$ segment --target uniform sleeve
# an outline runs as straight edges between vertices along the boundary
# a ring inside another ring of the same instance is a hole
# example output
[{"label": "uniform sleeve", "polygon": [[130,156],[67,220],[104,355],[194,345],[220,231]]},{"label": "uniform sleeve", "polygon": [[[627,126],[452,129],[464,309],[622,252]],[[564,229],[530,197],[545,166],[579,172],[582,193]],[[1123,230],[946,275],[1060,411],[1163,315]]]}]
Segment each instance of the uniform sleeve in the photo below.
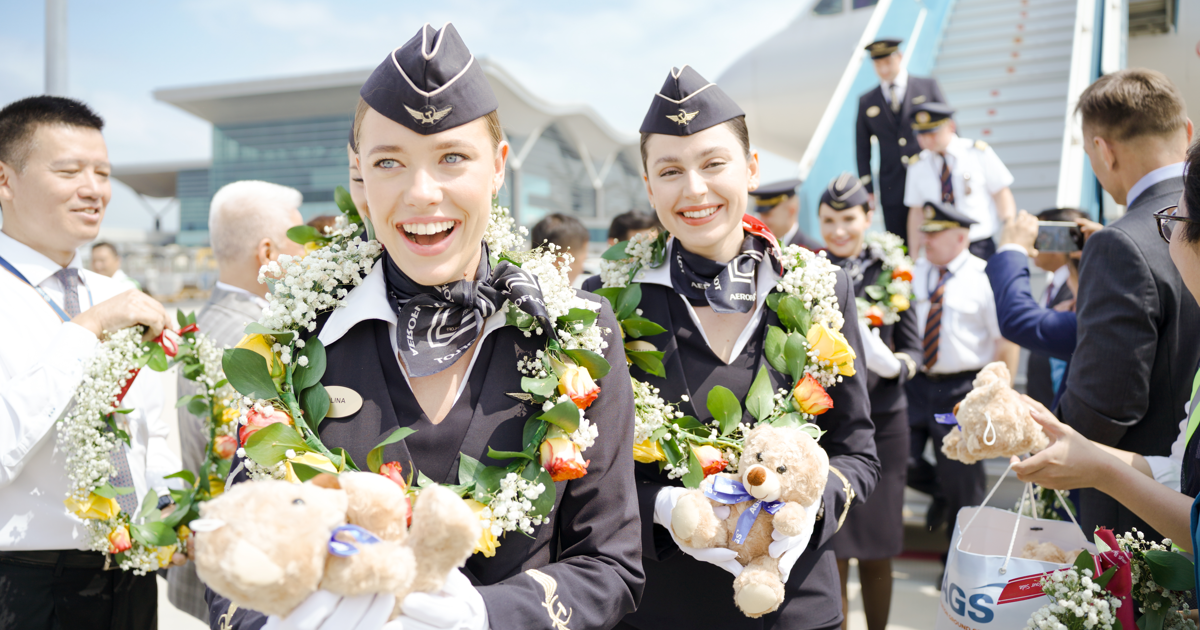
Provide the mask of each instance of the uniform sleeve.
[{"label": "uniform sleeve", "polygon": [[[857,326],[850,325],[842,327],[842,332],[860,359],[856,360],[856,374],[828,389],[833,402],[833,409],[817,417],[816,423],[825,433],[819,441],[828,454],[831,469],[823,498],[823,515],[817,523],[809,546],[809,550],[821,547],[838,531],[848,510],[866,501],[878,482],[881,467],[874,441],[874,426],[870,416],[870,406],[866,382],[867,372],[861,358],[864,352]],[[858,318],[855,299],[849,289],[851,285],[844,271],[837,269],[837,297],[846,322],[856,322]]]},{"label": "uniform sleeve", "polygon": [[27,462],[26,457],[46,436],[55,423],[67,410],[83,377],[85,363],[95,352],[99,342],[94,334],[79,325],[67,322],[60,326],[53,338],[49,339],[44,352],[17,374],[0,374],[4,380],[0,384],[0,487],[7,486],[20,474]]},{"label": "uniform sleeve", "polygon": [[268,617],[262,613],[249,609],[239,608],[228,599],[218,594],[210,588],[205,587],[205,600],[209,608],[209,617],[208,624],[211,630],[258,630],[266,624]]},{"label": "uniform sleeve", "polygon": [[1082,258],[1077,306],[1078,338],[1072,364],[1078,368],[1070,370],[1060,407],[1063,420],[1088,438],[1109,445],[1114,445],[1122,438],[1127,428],[1140,421],[1147,411],[1151,371],[1155,364],[1161,303],[1149,266],[1132,239],[1120,228],[1100,230],[1089,239]]},{"label": "uniform sleeve", "polygon": [[911,366],[905,361],[901,361],[901,373],[899,377],[901,383],[907,382],[920,370],[923,364],[923,336],[917,325],[917,317],[914,308],[910,308],[900,313],[900,319],[894,326],[893,335],[894,353],[907,355],[913,362]]},{"label": "uniform sleeve", "polygon": [[916,207],[922,207],[925,201],[921,192],[921,184],[920,179],[924,171],[925,160],[919,159],[916,164],[910,163],[909,167],[906,171],[906,176],[904,200],[904,205],[909,208]]},{"label": "uniform sleeve", "polygon": [[944,95],[941,90],[940,85],[935,78],[929,78],[931,93],[930,101],[934,102],[943,103],[947,102]]},{"label": "uniform sleeve", "polygon": [[867,117],[865,113],[866,103],[866,94],[859,98],[856,129],[856,151],[858,170],[859,175],[868,193],[873,193],[873,183],[871,179],[871,145],[870,140],[871,134],[867,124]]},{"label": "uniform sleeve", "polygon": [[981,159],[987,175],[987,187],[989,194],[994,195],[1002,190],[1011,186],[1014,181],[1014,177],[997,155],[991,146],[987,146],[983,151]]},{"label": "uniform sleeve", "polygon": [[632,386],[616,319],[604,300],[598,324],[608,330],[605,356],[613,369],[599,381],[601,396],[586,410],[586,416],[599,428],[599,439],[582,454],[590,462],[585,477],[568,482],[557,511],[558,561],[492,585],[478,587],[488,609],[489,624],[493,630],[544,628],[550,630],[563,627],[569,617],[572,630],[603,629],[616,625],[624,615],[634,610],[640,600],[644,579],[641,563],[641,535],[637,496],[634,490],[634,463],[633,458],[634,408]]},{"label": "uniform sleeve", "polygon": [[1027,258],[1024,253],[1013,251],[997,252],[987,263],[986,272],[992,289],[1000,333],[1004,338],[1025,348],[1063,360],[1069,360],[1073,355],[1076,345],[1076,312],[1059,312],[1042,306],[1035,301],[1030,288]]}]

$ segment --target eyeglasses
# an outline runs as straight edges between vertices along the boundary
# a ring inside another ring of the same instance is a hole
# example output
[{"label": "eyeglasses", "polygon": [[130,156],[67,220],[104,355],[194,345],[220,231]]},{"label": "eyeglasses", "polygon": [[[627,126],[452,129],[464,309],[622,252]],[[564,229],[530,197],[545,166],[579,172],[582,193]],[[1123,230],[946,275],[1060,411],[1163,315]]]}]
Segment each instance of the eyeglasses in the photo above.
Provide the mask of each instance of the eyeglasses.
[{"label": "eyeglasses", "polygon": [[1181,216],[1176,216],[1178,209],[1178,205],[1172,205],[1157,212],[1153,215],[1157,221],[1159,233],[1163,240],[1169,243],[1174,229],[1174,221],[1196,224],[1200,224],[1200,220],[1193,219]]}]

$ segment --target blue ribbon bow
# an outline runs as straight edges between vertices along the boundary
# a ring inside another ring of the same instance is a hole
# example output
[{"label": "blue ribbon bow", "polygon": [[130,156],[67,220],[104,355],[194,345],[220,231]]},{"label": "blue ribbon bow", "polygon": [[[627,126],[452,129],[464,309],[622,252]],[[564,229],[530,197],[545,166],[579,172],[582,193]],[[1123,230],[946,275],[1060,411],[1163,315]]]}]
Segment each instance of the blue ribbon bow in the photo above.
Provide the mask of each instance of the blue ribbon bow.
[{"label": "blue ribbon bow", "polygon": [[329,551],[337,556],[346,557],[359,553],[359,549],[355,545],[338,539],[339,534],[345,534],[356,542],[362,544],[375,544],[381,542],[381,539],[362,527],[355,525],[344,525],[333,530],[328,546]]},{"label": "blue ribbon bow", "polygon": [[720,503],[730,505],[750,501],[754,502],[752,506],[743,512],[739,517],[733,540],[737,544],[742,544],[749,533],[759,513],[764,509],[770,514],[775,515],[784,505],[784,501],[777,501],[767,502],[757,499],[747,491],[742,483],[725,477],[716,476],[711,487],[703,489],[705,496]]},{"label": "blue ribbon bow", "polygon": [[934,417],[937,423],[945,425],[954,425],[960,432],[962,428],[958,422],[956,416],[952,413],[947,413],[945,414],[935,414]]}]

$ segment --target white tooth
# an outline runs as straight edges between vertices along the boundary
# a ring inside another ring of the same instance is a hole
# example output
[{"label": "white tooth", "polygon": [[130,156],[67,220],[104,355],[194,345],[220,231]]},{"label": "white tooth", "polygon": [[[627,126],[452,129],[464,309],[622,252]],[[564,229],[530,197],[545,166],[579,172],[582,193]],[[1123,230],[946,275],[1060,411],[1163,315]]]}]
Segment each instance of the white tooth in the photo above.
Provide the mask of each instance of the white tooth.
[{"label": "white tooth", "polygon": [[413,233],[413,229],[412,225],[408,224],[402,224],[401,226],[403,230],[407,233]]},{"label": "white tooth", "polygon": [[422,235],[427,235],[431,233],[429,228],[429,224],[425,223],[419,224],[419,229],[418,233]]}]

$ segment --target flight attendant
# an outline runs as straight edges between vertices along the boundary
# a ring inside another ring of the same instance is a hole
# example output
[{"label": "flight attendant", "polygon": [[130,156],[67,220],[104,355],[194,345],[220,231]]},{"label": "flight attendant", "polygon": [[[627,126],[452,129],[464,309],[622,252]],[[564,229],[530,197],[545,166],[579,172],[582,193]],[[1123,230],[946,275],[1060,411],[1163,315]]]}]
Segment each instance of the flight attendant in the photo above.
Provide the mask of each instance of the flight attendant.
[{"label": "flight attendant", "polygon": [[848,273],[859,306],[868,305],[860,313],[872,417],[875,427],[875,445],[882,466],[880,480],[869,500],[851,512],[841,530],[830,543],[836,554],[841,581],[844,614],[848,611],[847,582],[850,558],[857,558],[866,621],[869,630],[882,630],[887,626],[892,590],[892,558],[903,550],[903,501],[909,444],[909,433],[904,383],[915,376],[922,360],[921,339],[914,311],[909,308],[911,262],[904,253],[899,238],[889,234],[867,234],[874,217],[865,188],[855,176],[845,172],[829,184],[821,198],[817,217],[830,260]]},{"label": "flight attendant", "polygon": [[[751,154],[743,110],[717,86],[686,66],[672,71],[653,100],[641,128],[641,146],[649,198],[664,228],[671,234],[662,266],[645,269],[633,279],[641,284],[641,315],[666,329],[665,333],[641,338],[664,353],[665,377],[657,377],[634,366],[631,375],[657,389],[664,400],[679,403],[682,412],[708,422],[713,418],[703,404],[715,385],[723,385],[743,400],[760,367],[766,365],[763,349],[768,326],[780,326],[779,318],[765,303],[781,277],[776,239],[758,220],[746,216],[748,194],[758,183],[757,157]],[[740,612],[734,601],[729,557],[675,543],[669,529],[672,507],[686,489],[655,464],[637,464],[637,489],[641,512],[646,591],[637,611],[625,617],[619,628],[809,629],[838,627],[842,619],[834,553],[826,544],[842,523],[846,511],[871,494],[879,473],[868,406],[865,372],[860,371],[829,388],[834,407],[816,421],[827,432],[819,441],[830,457],[830,472],[812,536],[780,537],[771,551],[785,574],[785,600],[778,610],[753,619]],[[846,323],[843,332],[857,355],[862,356],[853,289],[844,272],[832,268],[828,279]],[[792,388],[790,377],[771,370],[772,388]],[[754,424],[747,413],[742,423]]]},{"label": "flight attendant", "polygon": [[[523,398],[518,361],[532,358],[547,346],[544,334],[528,334],[505,323],[507,306],[545,311],[551,300],[524,269],[504,262],[492,267],[483,241],[496,194],[503,183],[508,146],[502,139],[496,99],[481,68],[450,23],[438,31],[426,24],[417,35],[388,55],[364,84],[355,120],[356,157],[363,180],[367,212],[385,252],[365,279],[343,299],[340,307],[318,319],[314,335],[324,343],[328,360],[322,384],[349,388],[363,397],[361,408],[347,416],[323,420],[318,431],[327,448],[345,448],[355,462],[366,462],[369,451],[399,426],[416,429],[407,439],[387,446],[382,460],[401,463],[406,479],[420,473],[439,483],[455,483],[461,452],[491,466],[508,463],[488,457],[491,451],[521,451],[525,422],[543,411]],[[632,461],[633,402],[626,362],[613,313],[599,297],[578,293],[597,305],[611,371],[598,381],[601,392],[585,413],[598,432],[586,452],[586,475],[548,487],[556,499],[545,523],[533,527],[531,535],[507,534],[491,558],[475,553],[461,570],[467,579],[450,579],[444,591],[404,605],[403,627],[469,630],[580,629],[609,629],[635,607],[641,593],[640,535]],[[271,619],[272,628],[325,627],[374,629],[360,624],[365,615],[357,598],[346,598],[331,606],[302,605],[287,619]],[[211,627],[258,628],[268,621],[259,614],[237,608],[209,591]],[[452,325],[458,332],[431,352],[435,333]],[[397,334],[412,329],[416,342]]]}]

